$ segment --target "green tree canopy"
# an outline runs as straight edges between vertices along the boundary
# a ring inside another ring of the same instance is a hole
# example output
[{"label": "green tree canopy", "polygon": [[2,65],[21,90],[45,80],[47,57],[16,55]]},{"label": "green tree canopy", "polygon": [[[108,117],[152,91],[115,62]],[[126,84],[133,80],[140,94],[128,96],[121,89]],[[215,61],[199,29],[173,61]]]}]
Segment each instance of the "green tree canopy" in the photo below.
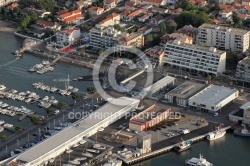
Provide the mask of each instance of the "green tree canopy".
[{"label": "green tree canopy", "polygon": [[190,24],[194,26],[194,27],[198,27],[204,23],[209,23],[210,21],[208,14],[204,13],[206,12],[195,10],[191,10],[193,11],[185,11],[180,14],[180,15],[175,18],[175,20],[179,27],[183,27],[185,25],[190,25]]},{"label": "green tree canopy", "polygon": [[193,4],[191,3],[187,0],[182,0],[181,3],[181,8],[185,10],[193,10],[198,8]]},{"label": "green tree canopy", "polygon": [[90,10],[87,10],[85,17],[86,20],[92,18],[93,16]]}]

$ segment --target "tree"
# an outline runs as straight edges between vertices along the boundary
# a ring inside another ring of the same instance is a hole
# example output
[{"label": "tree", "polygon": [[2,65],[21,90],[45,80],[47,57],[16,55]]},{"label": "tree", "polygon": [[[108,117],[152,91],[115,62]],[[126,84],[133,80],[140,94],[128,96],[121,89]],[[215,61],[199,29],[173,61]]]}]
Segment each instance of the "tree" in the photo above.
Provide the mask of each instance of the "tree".
[{"label": "tree", "polygon": [[2,142],[3,141],[7,139],[7,136],[6,135],[2,135],[1,138]]},{"label": "tree", "polygon": [[191,11],[185,11],[180,14],[180,15],[175,18],[175,20],[177,24],[179,27],[179,28],[184,26],[185,25],[190,25],[190,24],[194,26],[194,27],[198,27],[203,24],[206,23],[210,23],[210,20],[208,14],[202,11],[197,10],[193,10]]},{"label": "tree", "polygon": [[20,12],[20,8],[18,7],[14,7],[13,12],[14,13],[19,14]]},{"label": "tree", "polygon": [[237,13],[235,12],[234,11],[232,17],[233,23],[233,27],[236,28],[240,28],[241,26],[241,19],[239,18]]},{"label": "tree", "polygon": [[160,26],[160,31],[162,35],[165,35],[167,32],[166,28],[167,30],[167,27],[165,23],[161,23]]},{"label": "tree", "polygon": [[123,32],[124,30],[119,24],[115,24],[114,27],[116,30],[121,31]]},{"label": "tree", "polygon": [[51,107],[50,107],[46,109],[47,114],[51,114],[55,112],[55,108]]},{"label": "tree", "polygon": [[38,18],[37,14],[35,13],[37,12],[31,11],[30,10],[29,17],[30,15],[30,20],[31,22],[35,22]]},{"label": "tree", "polygon": [[38,124],[40,121],[40,117],[36,115],[32,115],[31,118],[32,122],[36,124]]},{"label": "tree", "polygon": [[229,51],[231,52],[227,52],[226,61],[226,63],[227,67],[234,68],[236,68],[237,67],[238,59],[237,53],[233,51]]},{"label": "tree", "polygon": [[60,107],[65,107],[67,104],[65,102],[61,102],[57,105]]},{"label": "tree", "polygon": [[167,33],[169,33],[170,34],[175,32],[177,27],[177,24],[175,22],[171,22],[167,24],[166,27]]},{"label": "tree", "polygon": [[20,132],[24,130],[25,129],[21,126],[18,126],[14,129],[19,132]]},{"label": "tree", "polygon": [[91,86],[87,88],[87,91],[90,93],[95,93],[96,91],[95,87],[93,86]]},{"label": "tree", "polygon": [[194,10],[198,8],[193,4],[191,3],[187,0],[183,0],[181,3],[181,8],[185,10]]},{"label": "tree", "polygon": [[75,94],[71,97],[75,100],[81,99],[79,98],[81,97],[80,94]]},{"label": "tree", "polygon": [[100,56],[103,52],[103,50],[99,49],[98,52],[98,53]]},{"label": "tree", "polygon": [[85,17],[86,21],[87,20],[93,17],[93,16],[90,10],[87,10]]},{"label": "tree", "polygon": [[153,40],[153,35],[151,34],[147,34],[145,37],[145,42],[151,43],[154,39]]},{"label": "tree", "polygon": [[20,22],[19,27],[20,25],[21,29],[26,29],[29,24],[31,19],[29,15],[25,14],[24,14],[21,19]]},{"label": "tree", "polygon": [[210,74],[208,74],[207,77],[208,81],[210,82],[212,78]]}]

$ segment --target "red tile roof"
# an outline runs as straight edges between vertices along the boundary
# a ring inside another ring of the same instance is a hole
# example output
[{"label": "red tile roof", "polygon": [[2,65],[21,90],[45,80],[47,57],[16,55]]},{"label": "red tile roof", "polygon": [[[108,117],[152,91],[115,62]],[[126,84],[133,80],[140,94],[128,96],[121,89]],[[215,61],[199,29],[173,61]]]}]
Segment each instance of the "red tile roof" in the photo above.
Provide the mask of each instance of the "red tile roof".
[{"label": "red tile roof", "polygon": [[81,10],[77,9],[78,10],[74,10],[69,12],[64,11],[66,12],[61,12],[58,14],[61,19],[65,22],[70,22],[72,21],[83,17]]},{"label": "red tile roof", "polygon": [[95,6],[93,6],[89,8],[89,10],[96,11],[104,10],[105,9]]},{"label": "red tile roof", "polygon": [[66,29],[62,31],[68,34],[70,34],[76,30],[80,30],[79,29],[75,27],[75,28],[70,29]]},{"label": "red tile roof", "polygon": [[56,24],[55,23],[42,20],[38,20],[36,23],[41,26],[46,27],[52,27]]},{"label": "red tile roof", "polygon": [[101,24],[102,24],[120,15],[117,15],[119,14],[113,13],[109,15],[105,18],[107,19],[105,19],[98,23]]}]

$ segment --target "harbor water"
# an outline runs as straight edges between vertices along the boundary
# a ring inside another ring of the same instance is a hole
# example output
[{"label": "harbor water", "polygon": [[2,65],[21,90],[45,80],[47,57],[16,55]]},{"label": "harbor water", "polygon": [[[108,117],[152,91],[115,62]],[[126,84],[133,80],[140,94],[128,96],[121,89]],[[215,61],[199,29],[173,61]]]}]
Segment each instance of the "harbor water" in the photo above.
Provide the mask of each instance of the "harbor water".
[{"label": "harbor water", "polygon": [[[43,61],[45,59],[24,53],[24,57],[17,59],[11,54],[12,51],[20,48],[23,40],[15,36],[10,32],[0,32],[0,84],[4,84],[10,89],[15,89],[19,91],[31,91],[35,92],[42,97],[47,96],[54,96],[59,101],[63,101],[69,104],[74,101],[69,97],[64,97],[57,94],[54,94],[39,90],[33,89],[32,83],[37,82],[42,82],[52,86],[55,86],[62,89],[65,87],[65,82],[69,74],[70,78],[72,78],[91,74],[90,70],[82,67],[61,63],[57,63],[54,71],[43,75],[35,73],[31,73],[27,72],[27,69],[32,66]],[[226,136],[218,140],[210,142],[204,141],[199,142],[192,145],[191,149],[179,154],[173,152],[148,160],[136,165],[149,166],[183,166],[187,158],[198,157],[200,153],[209,161],[216,166],[250,166],[250,138],[246,138],[235,136],[231,133],[227,133]],[[34,111],[39,115],[46,115],[46,111],[44,109],[38,108],[37,103],[31,104],[24,104],[26,103],[11,100],[1,99],[3,102],[20,107],[23,106]],[[20,115],[9,117],[4,115],[0,115],[0,120],[3,120],[16,126],[20,125],[26,127],[31,124],[29,117],[19,123],[18,119]],[[84,93],[87,87],[93,84],[90,82],[70,82],[71,86],[78,88],[80,92]],[[0,136],[4,134],[11,135],[11,133],[5,130],[0,133]]]},{"label": "harbor water", "polygon": [[199,154],[202,154],[205,159],[214,164],[214,166],[250,166],[250,138],[245,138],[236,136],[229,132],[225,136],[220,139],[216,140],[210,142],[206,140],[193,144],[190,150],[185,151],[179,154],[175,152],[171,152],[161,156],[148,160],[139,164],[142,166],[184,166],[185,160],[194,157],[199,158]]},{"label": "harbor water", "polygon": [[[50,72],[45,74],[29,73],[27,69],[44,60],[49,60],[42,58],[38,57],[28,54],[24,54],[24,56],[17,60],[11,52],[20,48],[22,44],[23,39],[16,37],[10,32],[0,32],[0,84],[4,84],[8,89],[15,89],[19,92],[24,92],[29,91],[37,93],[40,97],[49,96],[49,97],[53,96],[60,102],[65,102],[69,104],[74,102],[71,97],[60,96],[59,94],[51,93],[33,88],[32,83],[36,82],[40,82],[63,89],[65,88],[65,83],[68,77],[72,78],[91,74],[91,70],[81,67],[63,63],[57,63],[53,72]],[[38,103],[28,104],[24,102],[20,101],[14,101],[10,99],[1,99],[2,102],[19,107],[24,106],[29,109],[36,112],[37,115],[45,115],[47,114],[45,110],[37,106]],[[32,123],[30,119],[27,118],[20,122],[18,121],[19,115],[11,117],[4,115],[0,115],[0,120],[4,120],[6,123],[10,123],[16,126],[20,125],[24,127],[28,126]],[[79,89],[79,93],[85,93],[87,88],[92,85],[92,82],[79,81],[72,81],[68,84]],[[9,135],[13,134],[5,130],[0,133],[0,136],[4,134],[9,136]]]}]

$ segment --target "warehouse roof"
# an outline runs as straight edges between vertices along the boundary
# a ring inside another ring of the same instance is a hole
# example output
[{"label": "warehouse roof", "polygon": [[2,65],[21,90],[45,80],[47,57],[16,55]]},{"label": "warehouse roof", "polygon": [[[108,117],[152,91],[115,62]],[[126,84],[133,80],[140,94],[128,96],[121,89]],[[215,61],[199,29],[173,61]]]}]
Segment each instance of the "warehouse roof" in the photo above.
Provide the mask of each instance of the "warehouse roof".
[{"label": "warehouse roof", "polygon": [[202,103],[210,105],[216,105],[224,100],[231,95],[237,92],[237,89],[233,89],[221,86],[214,85],[210,85],[189,99],[189,101],[196,102],[196,104],[200,104]]},{"label": "warehouse roof", "polygon": [[188,98],[190,97],[202,89],[205,85],[203,84],[193,82],[189,81],[187,81],[185,82],[174,89],[167,93],[167,95],[175,96],[179,98]]}]

